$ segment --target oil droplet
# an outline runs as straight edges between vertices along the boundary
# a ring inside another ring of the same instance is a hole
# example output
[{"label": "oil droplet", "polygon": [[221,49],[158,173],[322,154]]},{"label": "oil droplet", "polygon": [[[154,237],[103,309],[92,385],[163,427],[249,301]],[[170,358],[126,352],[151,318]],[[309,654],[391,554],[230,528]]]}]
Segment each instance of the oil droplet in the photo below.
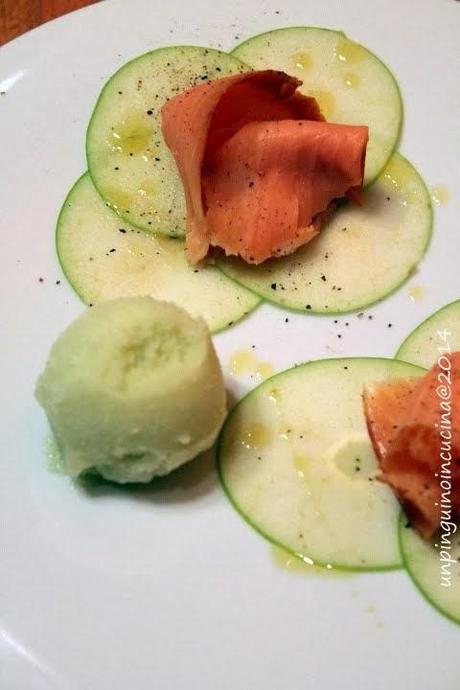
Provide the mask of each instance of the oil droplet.
[{"label": "oil droplet", "polygon": [[387,165],[383,174],[383,178],[388,188],[390,186],[389,195],[391,199],[391,191],[397,192],[400,201],[405,207],[419,196],[419,191],[418,187],[414,185],[413,173],[410,166],[401,158],[393,157]]},{"label": "oil droplet", "polygon": [[269,393],[268,398],[272,403],[276,405],[279,403],[280,399],[280,393],[278,389],[272,388]]},{"label": "oil droplet", "polygon": [[261,362],[257,364],[256,370],[256,374],[257,374],[259,378],[264,379],[269,378],[273,373],[273,366],[268,362]]},{"label": "oil droplet", "polygon": [[449,201],[450,197],[450,192],[449,188],[445,185],[438,185],[431,188],[431,197],[434,203],[438,205],[444,205]]},{"label": "oil droplet", "polygon": [[335,108],[335,97],[330,91],[320,90],[309,90],[308,95],[313,96],[317,101],[320,107],[322,114],[328,119],[332,115]]},{"label": "oil droplet", "polygon": [[364,610],[364,612],[370,615],[373,619],[374,624],[377,630],[378,629],[383,629],[385,626],[384,621],[380,618],[375,606],[371,605],[368,605]]},{"label": "oil droplet", "polygon": [[425,296],[426,292],[426,288],[420,285],[416,285],[412,287],[411,287],[409,291],[409,297],[412,302],[420,302]]},{"label": "oil droplet", "polygon": [[312,57],[308,53],[300,52],[292,55],[291,60],[294,68],[302,70],[306,70],[312,67],[313,63]]},{"label": "oil droplet", "polygon": [[282,427],[278,429],[279,437],[284,440],[290,440],[291,430],[290,428],[286,427]]},{"label": "oil droplet", "polygon": [[266,446],[270,443],[272,435],[268,427],[261,423],[253,423],[243,428],[239,434],[240,443],[249,450],[256,450]]},{"label": "oil droplet", "polygon": [[361,62],[366,59],[367,55],[364,47],[356,43],[345,37],[341,37],[338,41],[334,50],[335,57],[342,62],[347,63],[356,64]]},{"label": "oil droplet", "polygon": [[137,190],[138,196],[144,197],[151,196],[155,194],[156,190],[155,186],[150,180],[146,179],[146,180],[142,181],[139,186]]},{"label": "oil droplet", "polygon": [[384,171],[384,177],[386,181],[392,185],[398,190],[408,183],[412,180],[412,172],[409,166],[401,159],[397,157],[391,158]]},{"label": "oil droplet", "polygon": [[301,479],[305,479],[306,474],[308,470],[308,459],[305,455],[301,454],[295,454],[293,457],[293,462],[298,475]]},{"label": "oil droplet", "polygon": [[107,188],[105,192],[105,197],[111,207],[117,211],[122,211],[129,210],[131,203],[131,195],[124,191],[120,189],[114,188]]},{"label": "oil droplet", "polygon": [[231,355],[229,366],[230,372],[235,375],[254,374],[258,376],[261,379],[269,378],[273,373],[273,367],[269,362],[263,361],[259,361],[251,350],[239,350]]},{"label": "oil droplet", "polygon": [[316,565],[312,559],[306,556],[300,554],[296,555],[277,545],[273,545],[270,550],[271,559],[273,564],[280,568],[287,571],[304,575],[310,575],[328,577],[347,577],[355,574],[351,571],[335,569],[330,563],[324,566]]},{"label": "oil droplet", "polygon": [[272,562],[277,566],[289,571],[300,572],[306,574],[312,572],[314,563],[310,558],[297,556],[276,545],[273,545],[270,550]]},{"label": "oil droplet", "polygon": [[249,350],[240,350],[232,354],[230,361],[230,369],[231,373],[238,375],[250,373],[254,371],[257,365],[257,360],[254,354]]},{"label": "oil droplet", "polygon": [[151,132],[151,128],[142,119],[137,116],[129,116],[118,124],[112,131],[112,139],[111,143],[112,149],[118,151],[129,154],[140,153],[144,151],[148,148]]},{"label": "oil droplet", "polygon": [[360,85],[361,81],[361,77],[357,74],[352,72],[348,72],[344,75],[343,79],[344,78],[345,85],[351,88],[356,88]]}]

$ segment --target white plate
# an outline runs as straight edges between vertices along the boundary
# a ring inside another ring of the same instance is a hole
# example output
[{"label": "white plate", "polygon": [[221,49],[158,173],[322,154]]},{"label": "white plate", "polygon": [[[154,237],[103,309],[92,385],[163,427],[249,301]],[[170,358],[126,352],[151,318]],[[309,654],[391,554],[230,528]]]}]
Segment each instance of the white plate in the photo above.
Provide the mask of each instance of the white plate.
[{"label": "white plate", "polygon": [[[53,339],[83,308],[61,275],[52,243],[55,218],[66,191],[84,168],[84,130],[102,83],[126,60],[149,49],[172,43],[199,43],[229,49],[237,40],[277,26],[309,24],[340,28],[375,51],[394,69],[405,99],[405,125],[401,148],[431,184],[447,184],[453,194],[450,203],[436,210],[433,244],[418,274],[396,294],[371,310],[373,320],[352,315],[335,324],[331,318],[292,315],[266,305],[242,324],[214,339],[225,368],[232,351],[255,344],[257,355],[282,369],[297,361],[333,355],[392,355],[407,332],[436,308],[459,296],[460,93],[458,88],[460,5],[453,0],[427,0],[417,3],[398,0],[287,0],[276,5],[262,0],[157,0],[119,0],[98,4],[40,28],[0,50],[0,157],[1,401],[2,481],[0,485],[1,526],[1,687],[6,690],[71,689],[126,690],[302,690],[306,689],[449,690],[460,687],[460,630],[429,607],[404,573],[327,578],[291,574],[272,564],[269,545],[234,513],[211,471],[198,467],[173,480],[164,490],[125,491],[109,488],[91,494],[45,468],[47,424],[33,397],[33,386]],[[255,382],[228,375],[228,386],[237,396]],[[427,288],[424,300],[411,302],[408,289],[416,284]]]}]

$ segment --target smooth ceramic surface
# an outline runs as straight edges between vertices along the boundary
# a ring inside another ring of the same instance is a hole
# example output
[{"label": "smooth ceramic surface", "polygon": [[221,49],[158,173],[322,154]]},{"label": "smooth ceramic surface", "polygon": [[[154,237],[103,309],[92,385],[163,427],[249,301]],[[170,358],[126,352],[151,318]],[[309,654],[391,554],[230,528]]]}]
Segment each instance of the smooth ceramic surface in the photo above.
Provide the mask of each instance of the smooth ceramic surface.
[{"label": "smooth ceramic surface", "polygon": [[395,294],[360,317],[355,314],[337,318],[296,315],[265,305],[241,324],[215,338],[231,394],[237,397],[256,383],[255,378],[232,375],[227,366],[233,352],[255,345],[256,356],[280,370],[299,361],[337,355],[392,355],[409,331],[430,313],[459,296],[459,203],[460,94],[458,90],[460,5],[453,0],[427,0],[417,3],[394,0],[289,0],[278,5],[260,0],[207,0],[155,2],[148,0],[116,0],[98,4],[33,31],[0,50],[1,384],[2,481],[0,485],[1,543],[0,594],[0,686],[6,690],[76,689],[81,690],[238,690],[348,690],[371,687],[375,690],[454,690],[460,686],[459,629],[428,606],[404,572],[335,577],[290,573],[273,564],[268,543],[249,528],[233,510],[219,486],[211,463],[202,460],[159,486],[134,491],[105,487],[81,488],[46,468],[47,423],[33,396],[34,383],[55,337],[83,308],[60,273],[52,241],[58,209],[72,183],[84,169],[84,130],[102,83],[126,60],[154,47],[175,43],[204,44],[227,49],[250,35],[279,26],[309,24],[340,28],[381,56],[396,73],[405,100],[405,122],[401,148],[431,185],[448,185],[450,202],[436,208],[432,245],[419,271]]}]

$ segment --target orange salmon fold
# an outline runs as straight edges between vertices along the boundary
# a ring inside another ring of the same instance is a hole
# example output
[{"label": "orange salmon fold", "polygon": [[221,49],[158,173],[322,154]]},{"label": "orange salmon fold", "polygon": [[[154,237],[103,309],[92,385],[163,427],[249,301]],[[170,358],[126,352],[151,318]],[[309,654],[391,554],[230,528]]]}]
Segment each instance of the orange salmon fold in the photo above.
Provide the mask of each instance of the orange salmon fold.
[{"label": "orange salmon fold", "polygon": [[384,383],[372,384],[366,387],[363,397],[365,415],[369,432],[380,466],[379,479],[391,486],[402,505],[412,525],[426,539],[432,538],[438,530],[442,520],[455,522],[460,519],[460,351],[447,358],[450,363],[450,371],[445,371],[437,364],[423,377]]},{"label": "orange salmon fold", "polygon": [[206,257],[211,247],[220,247],[228,255],[238,255],[249,263],[259,264],[272,257],[291,253],[317,235],[333,207],[332,201],[346,195],[359,203],[361,196],[368,131],[367,127],[325,123],[315,99],[296,92],[302,82],[282,72],[266,70],[225,77],[190,89],[169,100],[162,108],[162,129],[165,141],[174,155],[184,187],[187,209],[186,247],[189,261],[194,264]]}]

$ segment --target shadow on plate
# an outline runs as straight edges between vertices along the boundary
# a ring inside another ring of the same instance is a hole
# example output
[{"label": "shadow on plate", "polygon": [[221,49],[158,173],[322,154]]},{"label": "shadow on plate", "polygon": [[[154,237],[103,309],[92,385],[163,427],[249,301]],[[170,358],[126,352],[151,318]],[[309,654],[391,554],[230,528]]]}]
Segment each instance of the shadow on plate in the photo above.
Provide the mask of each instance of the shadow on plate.
[{"label": "shadow on plate", "polygon": [[88,472],[75,481],[75,486],[91,498],[107,497],[140,500],[155,503],[172,504],[198,500],[214,491],[218,488],[218,480],[215,465],[215,448],[206,452],[164,477],[157,477],[147,484],[142,483],[130,484],[119,484],[105,480],[95,472]]}]

